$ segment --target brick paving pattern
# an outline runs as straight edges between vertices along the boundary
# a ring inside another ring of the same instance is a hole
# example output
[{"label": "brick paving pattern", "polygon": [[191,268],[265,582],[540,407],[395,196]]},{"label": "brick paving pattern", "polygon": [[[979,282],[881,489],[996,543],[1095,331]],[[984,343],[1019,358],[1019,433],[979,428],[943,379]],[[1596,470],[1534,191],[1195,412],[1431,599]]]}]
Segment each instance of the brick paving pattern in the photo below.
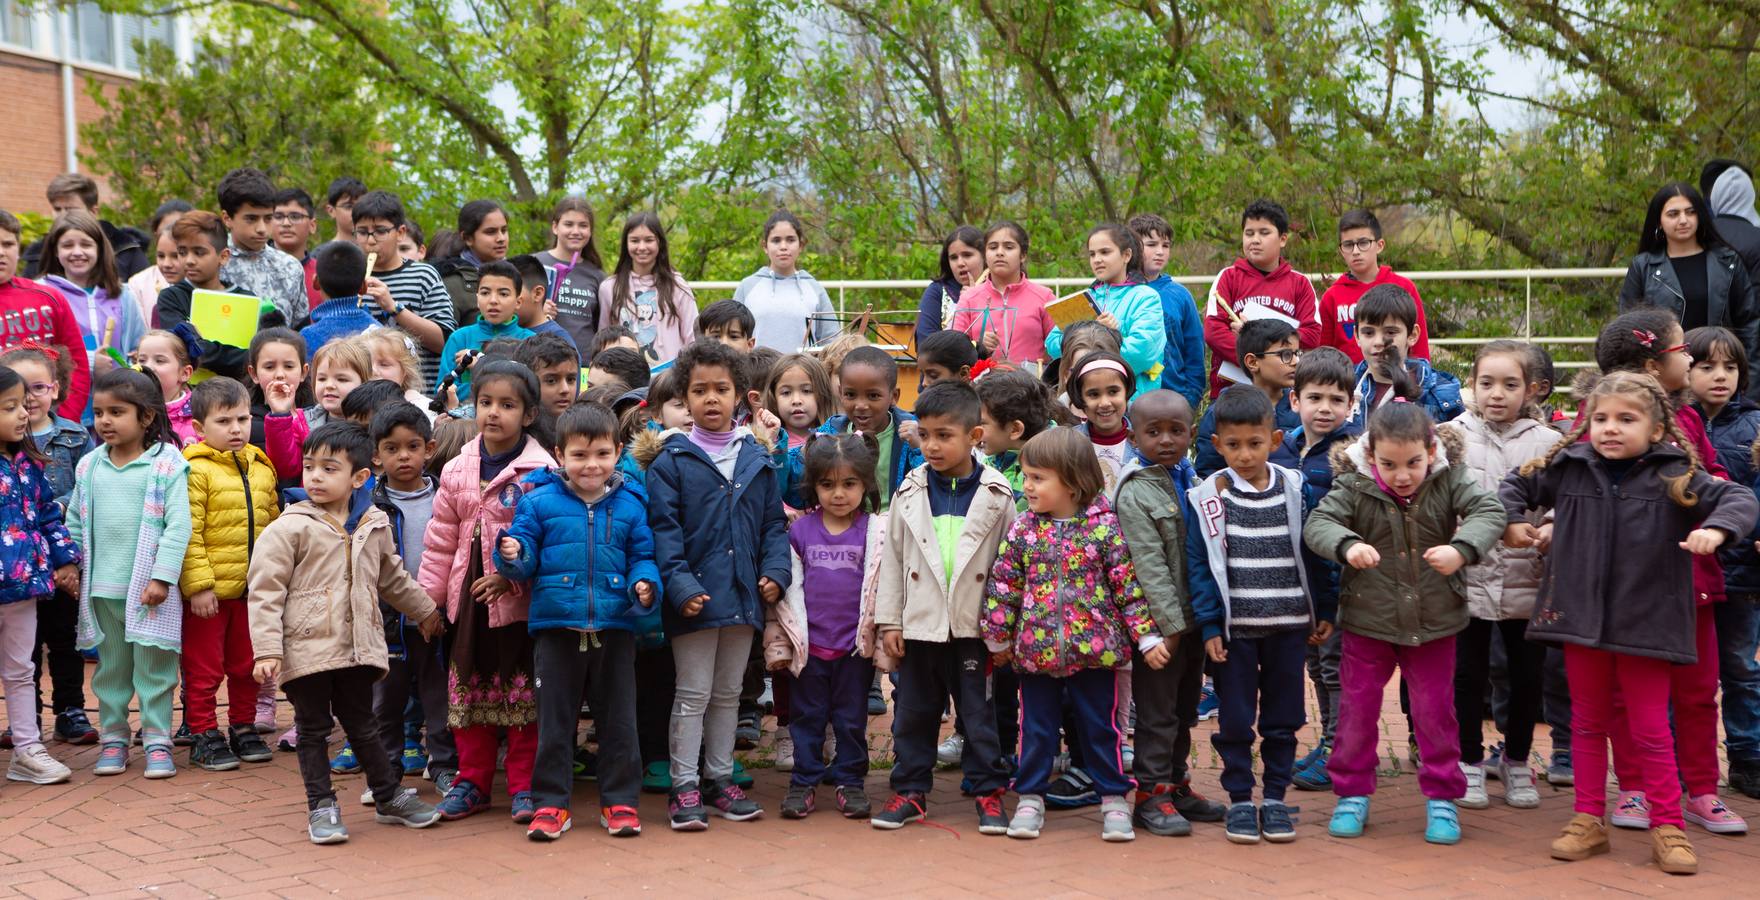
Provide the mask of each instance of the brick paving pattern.
[{"label": "brick paving pattern", "polygon": [[[127,775],[99,779],[90,773],[98,748],[50,744],[51,752],[75,769],[73,784],[0,786],[0,897],[158,897],[627,896],[689,890],[693,896],[900,896],[1121,897],[1173,890],[1187,896],[1373,896],[1422,892],[1424,896],[1573,896],[1598,893],[1752,896],[1760,876],[1760,837],[1718,837],[1690,828],[1702,874],[1686,879],[1663,875],[1650,865],[1647,836],[1616,829],[1612,854],[1573,864],[1549,860],[1547,844],[1570,815],[1571,794],[1542,785],[1542,808],[1526,811],[1501,806],[1500,786],[1491,782],[1492,809],[1461,812],[1465,840],[1456,847],[1434,847],[1422,841],[1423,807],[1405,751],[1405,724],[1391,690],[1383,710],[1383,772],[1367,836],[1350,842],[1325,835],[1332,795],[1293,792],[1302,810],[1295,844],[1239,846],[1225,842],[1220,825],[1198,825],[1190,838],[1140,837],[1129,845],[1100,841],[1098,809],[1051,813],[1043,837],[1033,842],[977,835],[971,803],[958,795],[958,773],[939,773],[929,812],[943,828],[915,825],[887,834],[836,816],[823,789],[820,810],[803,822],[777,816],[787,776],[765,768],[773,720],[759,749],[746,754],[766,816],[752,824],[714,820],[707,833],[675,834],[665,827],[664,797],[644,795],[641,806],[645,832],[634,839],[612,839],[596,826],[596,791],[589,782],[576,787],[577,827],[557,843],[531,843],[508,819],[508,801],[500,786],[489,813],[420,831],[373,824],[369,808],[358,805],[361,776],[338,776],[335,783],[352,839],[341,846],[313,847],[305,836],[303,795],[293,753],[223,774],[185,766],[187,751],[178,748],[179,775],[169,780],[145,781],[138,751]],[[1220,765],[1209,744],[1213,721],[1196,735],[1195,786],[1215,797]],[[1760,802],[1726,794],[1732,808],[1760,825]],[[888,718],[872,719],[876,760],[886,759]],[[889,795],[885,770],[876,770],[867,782],[876,807]],[[424,799],[435,801],[432,784],[421,782]],[[1542,726],[1536,754],[1549,751]]]}]

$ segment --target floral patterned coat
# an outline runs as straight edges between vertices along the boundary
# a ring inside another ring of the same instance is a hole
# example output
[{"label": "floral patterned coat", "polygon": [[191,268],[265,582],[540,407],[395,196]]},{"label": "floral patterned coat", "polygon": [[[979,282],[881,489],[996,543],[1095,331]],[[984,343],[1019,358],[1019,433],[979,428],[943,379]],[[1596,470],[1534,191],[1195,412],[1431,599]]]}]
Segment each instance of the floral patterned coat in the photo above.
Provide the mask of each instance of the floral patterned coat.
[{"label": "floral patterned coat", "polygon": [[981,626],[982,635],[992,649],[1012,649],[1015,665],[1025,672],[1063,677],[1084,669],[1125,667],[1139,639],[1155,632],[1146,598],[1138,584],[1118,520],[1104,496],[1097,496],[1083,514],[1065,522],[1029,511],[1019,516],[1010,528],[994,566],[987,591]]},{"label": "floral patterned coat", "polygon": [[9,457],[0,456],[0,570],[5,576],[0,582],[0,605],[48,595],[53,592],[52,574],[59,566],[81,562],[80,550],[64,525],[62,509],[55,501],[53,490],[42,466],[20,452]]}]

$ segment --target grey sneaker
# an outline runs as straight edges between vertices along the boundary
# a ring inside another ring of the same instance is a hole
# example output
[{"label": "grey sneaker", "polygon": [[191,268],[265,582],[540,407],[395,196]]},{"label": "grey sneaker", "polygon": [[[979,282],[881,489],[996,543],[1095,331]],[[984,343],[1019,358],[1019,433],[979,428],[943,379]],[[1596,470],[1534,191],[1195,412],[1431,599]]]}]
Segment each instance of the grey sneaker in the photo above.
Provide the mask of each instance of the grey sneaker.
[{"label": "grey sneaker", "polygon": [[349,837],[348,832],[341,820],[340,811],[334,800],[329,800],[310,812],[308,818],[308,837],[313,844],[331,844],[345,842]]},{"label": "grey sneaker", "polygon": [[1514,808],[1526,809],[1537,808],[1540,804],[1540,798],[1533,770],[1525,765],[1509,765],[1509,759],[1501,759],[1498,769],[1498,776],[1505,786],[1505,799],[1507,804]]},{"label": "grey sneaker", "polygon": [[1461,808],[1474,809],[1484,809],[1490,806],[1485,781],[1485,767],[1462,762],[1458,765],[1466,781],[1466,793],[1457,802]]},{"label": "grey sneaker", "polygon": [[47,785],[68,781],[71,777],[71,770],[51,756],[43,744],[38,743],[26,748],[15,748],[6,776],[7,780]]},{"label": "grey sneaker", "polygon": [[440,814],[436,808],[419,800],[415,788],[400,788],[395,798],[389,802],[376,805],[375,822],[382,824],[399,824],[412,828],[425,828],[434,824],[440,820]]},{"label": "grey sneaker", "polygon": [[1044,806],[1044,798],[1040,795],[1022,795],[1019,800],[1016,810],[1008,826],[1007,835],[1012,838],[1031,839],[1039,837],[1045,819]]},{"label": "grey sneaker", "polygon": [[1102,828],[1101,835],[1104,840],[1110,842],[1126,842],[1134,840],[1135,834],[1132,825],[1132,811],[1128,800],[1122,796],[1104,796],[1102,800]]},{"label": "grey sneaker", "polygon": [[1549,784],[1555,787],[1569,787],[1574,785],[1574,771],[1570,752],[1566,751],[1560,752],[1556,750],[1553,754],[1545,776]]},{"label": "grey sneaker", "polygon": [[938,745],[936,753],[936,761],[938,766],[942,768],[952,768],[960,765],[965,745],[965,738],[956,731]]},{"label": "grey sneaker", "polygon": [[434,774],[433,781],[436,791],[443,797],[450,792],[457,779],[457,773],[450,771],[444,771]]},{"label": "grey sneaker", "polygon": [[102,745],[99,758],[94,768],[94,774],[101,776],[116,775],[124,773],[128,767],[129,751],[128,743],[120,742],[113,742]]},{"label": "grey sneaker", "polygon": [[164,745],[155,745],[147,748],[145,755],[146,763],[144,776],[148,779],[161,779],[170,778],[176,775],[177,771],[170,746]]}]

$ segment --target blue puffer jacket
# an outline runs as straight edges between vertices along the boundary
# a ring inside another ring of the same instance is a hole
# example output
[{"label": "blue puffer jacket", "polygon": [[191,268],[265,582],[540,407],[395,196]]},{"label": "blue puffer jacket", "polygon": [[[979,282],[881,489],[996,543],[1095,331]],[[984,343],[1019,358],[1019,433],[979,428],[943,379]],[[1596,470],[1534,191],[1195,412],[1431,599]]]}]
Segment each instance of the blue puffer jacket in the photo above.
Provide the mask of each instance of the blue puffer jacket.
[{"label": "blue puffer jacket", "polygon": [[[646,498],[639,488],[614,475],[605,496],[588,505],[570,488],[560,470],[545,468],[530,473],[522,480],[530,487],[520,500],[512,525],[504,534],[521,544],[520,556],[512,562],[495,553],[497,571],[510,579],[533,581],[528,627],[533,632],[558,629],[647,631],[651,626],[642,620],[658,616],[660,575],[654,556],[654,536],[647,521]],[[644,609],[634,597],[633,586],[645,580],[654,588],[654,606]]]},{"label": "blue puffer jacket", "polygon": [[[761,631],[765,623],[764,607],[758,591],[758,578],[767,577],[785,590],[791,582],[791,551],[787,534],[787,522],[767,450],[750,434],[742,435],[732,479],[724,478],[709,456],[682,432],[668,431],[660,438],[639,434],[634,452],[638,461],[651,460],[647,470],[648,520],[653,531],[654,555],[664,585],[666,634],[670,637],[723,626],[744,625]],[[705,593],[709,598],[697,615],[688,618],[678,614],[686,600]]]},{"label": "blue puffer jacket", "polygon": [[[1433,368],[1428,361],[1421,359],[1406,359],[1407,370],[1418,381],[1421,402],[1436,423],[1449,421],[1459,416],[1464,410],[1459,379],[1453,375]],[[1368,373],[1368,363],[1359,363],[1356,368],[1357,383],[1353,413],[1350,423],[1360,428],[1365,427],[1372,408],[1374,396],[1374,381]]]},{"label": "blue puffer jacket", "polygon": [[58,416],[52,416],[52,429],[47,437],[38,442],[38,448],[49,458],[44,468],[56,501],[64,506],[75,485],[75,468],[79,460],[95,446],[89,433],[77,422]]},{"label": "blue puffer jacket", "polygon": [[[1737,484],[1755,485],[1757,473],[1751,458],[1751,447],[1760,435],[1760,405],[1745,397],[1737,396],[1714,417],[1705,415],[1702,407],[1695,403],[1694,407],[1705,421],[1707,437],[1716,452],[1717,460],[1729,472],[1729,480]],[[1719,551],[1718,558],[1723,567],[1727,594],[1760,594],[1760,553],[1756,552],[1754,540],[1760,537],[1760,528],[1746,539],[1732,541]]]},{"label": "blue puffer jacket", "polygon": [[42,466],[20,453],[7,457],[0,456],[0,577],[0,605],[50,595],[54,590],[52,572],[61,566],[81,562],[80,549],[64,525],[62,507],[56,502]]}]

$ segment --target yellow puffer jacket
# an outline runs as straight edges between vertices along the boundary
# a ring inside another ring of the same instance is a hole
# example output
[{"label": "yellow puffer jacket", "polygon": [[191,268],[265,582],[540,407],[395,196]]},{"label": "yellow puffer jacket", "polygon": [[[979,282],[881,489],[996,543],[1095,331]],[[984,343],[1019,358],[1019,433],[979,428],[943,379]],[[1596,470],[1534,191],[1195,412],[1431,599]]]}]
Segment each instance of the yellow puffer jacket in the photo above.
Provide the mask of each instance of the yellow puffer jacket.
[{"label": "yellow puffer jacket", "polygon": [[181,586],[184,597],[212,588],[219,599],[236,599],[245,596],[249,559],[257,539],[277,515],[276,473],[265,451],[251,444],[236,452],[220,451],[201,441],[183,449],[189,464],[189,482],[192,534],[181,577]]}]

